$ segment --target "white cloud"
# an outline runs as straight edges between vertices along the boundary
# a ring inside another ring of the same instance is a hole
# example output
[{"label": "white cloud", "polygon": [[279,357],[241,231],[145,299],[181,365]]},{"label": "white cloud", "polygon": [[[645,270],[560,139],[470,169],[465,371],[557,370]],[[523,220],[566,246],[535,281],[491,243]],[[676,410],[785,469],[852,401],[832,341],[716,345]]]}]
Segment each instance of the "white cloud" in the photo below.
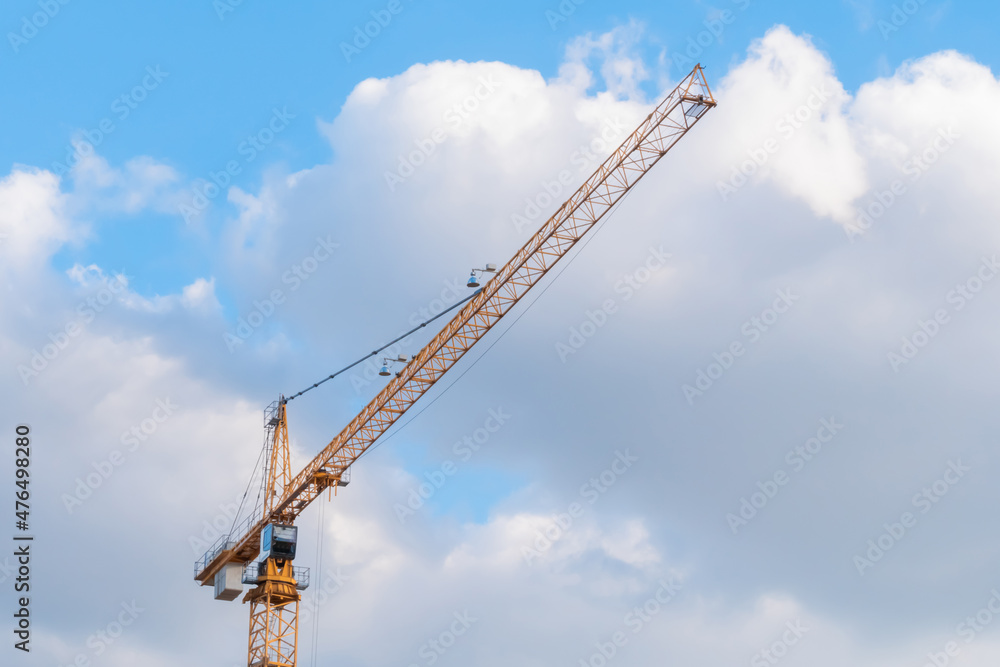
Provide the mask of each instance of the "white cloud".
[{"label": "white cloud", "polygon": [[81,209],[92,207],[103,213],[119,212],[129,214],[134,214],[149,207],[161,212],[175,213],[178,194],[174,186],[179,180],[179,174],[171,167],[146,156],[137,157],[126,162],[122,168],[114,168],[101,156],[93,152],[81,158],[69,172],[74,188],[74,198]]},{"label": "white cloud", "polygon": [[[990,537],[960,528],[987,523],[997,498],[988,456],[997,317],[990,285],[899,375],[889,369],[884,355],[978,266],[980,249],[997,240],[992,179],[1000,146],[991,115],[1000,94],[993,74],[963,55],[933,54],[848,94],[828,58],[807,39],[779,26],[753,45],[747,58],[717,82],[719,105],[643,182],[593,243],[490,354],[399,436],[360,463],[353,482],[327,509],[326,566],[343,568],[351,578],[322,611],[324,658],[404,665],[463,608],[480,616],[473,634],[448,656],[458,664],[547,664],[585,659],[672,575],[683,581],[682,593],[616,658],[621,665],[652,664],[666,653],[694,664],[745,664],[800,618],[811,628],[784,664],[883,666],[916,663],[976,606],[992,575]],[[106,577],[107,553],[77,547],[71,567],[51,571],[49,607],[71,609],[40,630],[52,660],[70,660],[103,617],[123,599],[149,600],[149,615],[108,659],[108,664],[175,662],[203,652],[218,661],[238,658],[245,638],[245,607],[216,603],[190,580],[191,539],[237,496],[261,446],[260,406],[280,391],[303,387],[400,330],[408,317],[441,293],[441,281],[511,254],[525,239],[510,220],[566,169],[577,184],[596,164],[574,161],[611,118],[629,130],[649,109],[639,89],[649,74],[634,53],[637,27],[573,41],[558,79],[502,63],[439,62],[358,84],[335,119],[318,125],[336,160],[291,175],[269,170],[258,193],[229,189],[234,212],[212,252],[223,258],[219,271],[166,296],[141,295],[131,286],[25,386],[13,372],[2,381],[9,409],[35,425],[48,471],[39,495],[62,549],[103,541],[116,555],[116,577]],[[18,304],[3,324],[0,353],[11,369],[25,362],[74,316],[76,304],[113,281],[112,267],[75,265],[66,275],[46,268],[54,252],[89,233],[81,218],[124,214],[165,206],[178,179],[172,169],[145,157],[115,168],[97,156],[76,167],[68,193],[51,173],[19,167],[0,182],[0,228],[5,265],[44,274],[8,271]],[[418,450],[435,464],[450,456],[449,445],[478,426],[482,406],[504,404],[516,416],[477,456],[476,465],[516,472],[530,484],[496,502],[485,524],[459,524],[446,501],[401,528],[391,506],[405,492]],[[862,580],[850,561],[953,456],[975,463],[975,472]],[[731,535],[724,516],[776,470],[829,412],[849,424],[843,435],[775,496],[739,537]],[[584,519],[529,566],[522,551],[619,447],[632,447],[642,463],[607,491]],[[856,220],[856,210],[949,122],[963,135],[854,246],[838,228]],[[292,427],[297,461],[320,449],[371,395],[332,383],[294,406]],[[61,501],[169,397],[180,407],[70,516]],[[730,200],[721,201],[714,185],[779,131],[781,117],[806,105],[818,89],[825,98]],[[225,354],[219,292],[232,297],[239,313],[281,288],[284,303],[239,351]],[[736,338],[748,348],[693,408],[679,390]],[[552,346],[609,297],[620,308],[565,365]],[[614,285],[661,242],[673,253],[671,268],[626,300]],[[802,300],[753,345],[740,330],[789,285]],[[342,247],[294,290],[281,277],[328,235]],[[390,192],[384,178],[440,127],[446,134],[401,186]],[[315,507],[303,519],[303,566],[312,564]],[[991,665],[997,648],[983,638],[966,655]],[[925,607],[905,593],[916,586],[937,604]],[[595,54],[604,89],[591,89]],[[468,102],[465,116],[447,113]]]},{"label": "white cloud", "polygon": [[[835,75],[832,63],[806,39],[781,26],[773,29],[752,45],[748,59],[731,70],[720,83],[717,96],[720,105],[717,113],[713,112],[714,144],[725,170],[724,181],[731,179],[734,171],[750,172],[752,181],[758,183],[772,181],[785,193],[806,202],[816,216],[830,217],[844,225],[853,220],[851,202],[868,189],[865,163],[856,146],[857,139],[850,125],[849,110],[851,99]],[[753,160],[761,164],[759,169],[753,167]],[[751,167],[743,168],[749,159]]]},{"label": "white cloud", "polygon": [[0,180],[0,231],[7,236],[0,247],[5,266],[19,269],[43,266],[54,251],[63,243],[81,238],[85,233],[85,226],[72,224],[65,213],[66,197],[60,191],[58,178],[49,172],[28,167],[16,167],[9,175]]},{"label": "white cloud", "polygon": [[600,63],[600,72],[606,88],[605,93],[615,99],[643,99],[640,87],[650,76],[645,64],[636,48],[641,42],[644,29],[640,23],[632,22],[595,37],[591,34],[574,38],[567,47],[565,61],[559,68],[560,79],[582,94],[594,84],[593,70],[587,61],[592,58]]}]

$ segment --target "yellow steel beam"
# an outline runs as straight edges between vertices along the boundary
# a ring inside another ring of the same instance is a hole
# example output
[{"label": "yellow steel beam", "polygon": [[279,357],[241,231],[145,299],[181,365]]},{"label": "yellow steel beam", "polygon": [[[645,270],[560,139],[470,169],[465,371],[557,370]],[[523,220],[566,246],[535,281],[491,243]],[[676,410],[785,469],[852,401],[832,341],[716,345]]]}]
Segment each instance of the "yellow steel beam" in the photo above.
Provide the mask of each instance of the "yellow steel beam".
[{"label": "yellow steel beam", "polygon": [[321,470],[343,474],[367,449],[478,341],[621,199],[700,119],[707,110],[716,106],[700,64],[672,91],[500,270],[356,417],[295,477],[282,485],[283,494],[244,535],[238,537],[230,547],[213,556],[195,578],[207,585],[226,562],[247,562],[257,555],[261,530],[271,522],[291,523],[326,486],[316,475]]}]

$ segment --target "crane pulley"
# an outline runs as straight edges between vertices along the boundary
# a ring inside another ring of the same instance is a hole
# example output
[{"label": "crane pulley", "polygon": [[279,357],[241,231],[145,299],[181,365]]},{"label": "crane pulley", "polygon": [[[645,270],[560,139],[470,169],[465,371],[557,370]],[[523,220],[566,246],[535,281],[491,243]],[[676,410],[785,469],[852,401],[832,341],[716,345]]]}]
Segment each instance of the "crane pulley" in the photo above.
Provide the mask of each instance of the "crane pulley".
[{"label": "crane pulley", "polygon": [[[503,267],[474,270],[469,285],[480,288],[432,340],[402,368],[377,396],[293,478],[291,473],[288,442],[287,400],[283,397],[264,415],[269,437],[263,510],[239,534],[222,537],[195,565],[195,579],[203,585],[215,584],[217,599],[236,599],[244,583],[255,585],[243,599],[251,604],[249,667],[292,667],[296,664],[299,591],[307,585],[308,571],[293,567],[295,519],[324,491],[348,484],[349,467],[426,392],[589,232],[598,222],[716,103],[699,64],[640,124]],[[476,271],[495,274],[481,288]]]}]

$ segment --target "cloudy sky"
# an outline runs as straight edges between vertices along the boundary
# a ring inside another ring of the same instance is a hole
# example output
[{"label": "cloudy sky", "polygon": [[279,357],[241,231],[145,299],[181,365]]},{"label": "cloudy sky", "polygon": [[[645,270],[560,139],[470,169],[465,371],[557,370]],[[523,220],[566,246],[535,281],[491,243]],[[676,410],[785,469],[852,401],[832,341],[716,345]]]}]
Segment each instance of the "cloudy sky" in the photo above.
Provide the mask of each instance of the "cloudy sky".
[{"label": "cloudy sky", "polygon": [[[354,466],[351,485],[301,516],[298,564],[313,570],[300,625],[300,665],[612,665],[995,666],[1000,659],[1000,543],[996,457],[1000,247],[997,8],[981,2],[845,0],[813,5],[789,2],[515,2],[480,6],[407,0],[334,5],[192,0],[159,6],[15,0],[0,10],[4,131],[0,136],[0,392],[4,405],[4,501],[13,507],[16,425],[30,425],[31,654],[13,649],[16,566],[11,540],[0,558],[6,637],[2,664],[233,667],[245,661],[248,609],[195,584],[191,564],[232,520],[259,458],[265,406],[322,378],[467,295],[469,269],[505,261],[698,61],[719,103],[576,250]],[[385,385],[371,362],[288,404],[295,469],[306,463]],[[426,330],[391,351],[413,355],[431,337]],[[4,540],[19,534],[11,511]]]}]

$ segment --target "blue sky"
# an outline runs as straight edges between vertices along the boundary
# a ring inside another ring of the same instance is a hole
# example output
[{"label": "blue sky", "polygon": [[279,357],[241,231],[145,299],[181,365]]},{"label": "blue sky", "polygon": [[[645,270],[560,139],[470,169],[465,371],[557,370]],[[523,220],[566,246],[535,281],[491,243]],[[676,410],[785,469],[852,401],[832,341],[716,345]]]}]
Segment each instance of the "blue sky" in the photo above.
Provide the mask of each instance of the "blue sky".
[{"label": "blue sky", "polygon": [[[347,7],[314,3],[278,6],[251,0],[232,6],[189,0],[156,7],[116,3],[59,5],[59,12],[26,43],[11,39],[0,63],[0,76],[8,90],[25,92],[4,97],[1,115],[14,130],[0,137],[0,164],[50,165],[65,159],[71,136],[80,131],[95,131],[102,119],[111,119],[115,130],[100,142],[99,152],[115,165],[142,153],[169,164],[187,179],[205,178],[235,156],[238,145],[267,122],[273,108],[286,108],[297,117],[259,157],[232,180],[235,186],[257,188],[262,170],[279,163],[291,172],[333,159],[327,143],[317,140],[316,119],[332,120],[354,86],[364,78],[393,76],[415,63],[438,60],[501,61],[555,76],[568,41],[583,33],[601,33],[634,20],[645,25],[644,55],[651,63],[691,48],[691,40],[704,39],[695,58],[707,66],[709,76],[720,74],[778,18],[795,32],[811,34],[817,47],[829,54],[846,89],[891,72],[905,60],[943,49],[958,49],[993,67],[997,60],[994,26],[1000,9],[988,2],[971,6],[930,0],[890,31],[895,3],[870,1],[813,3],[785,2],[635,2],[617,6],[591,0],[560,14],[559,3],[510,2],[456,6],[451,3],[402,0],[401,9],[358,54],[344,55],[341,43],[352,44],[356,31],[388,6],[380,2],[352,3]],[[169,212],[106,220],[87,248],[67,248],[57,260],[65,269],[74,262],[129,263],[137,290],[147,295],[169,293],[214,267],[210,251]],[[168,76],[122,120],[114,101],[143,81],[148,66],[160,67]],[[20,0],[4,5],[3,31],[21,34],[24,18],[39,11],[38,3]],[[233,213],[220,196],[211,206],[207,234],[217,233],[219,219]],[[667,70],[674,79],[685,73],[675,66]],[[157,247],[156,257],[146,257],[144,247]],[[228,304],[225,285],[219,285],[220,297]],[[647,82],[648,94],[656,96],[655,83]]]},{"label": "blue sky", "polygon": [[[189,577],[208,525],[228,522],[260,450],[262,407],[325,376],[464,296],[470,267],[506,261],[559,202],[547,195],[562,170],[580,183],[599,163],[580,152],[608,153],[660,98],[699,60],[720,103],[641,181],[587,245],[565,262],[418,404],[400,427],[354,466],[352,482],[322,514],[314,504],[301,518],[301,565],[314,568],[314,582],[345,579],[324,604],[316,658],[349,667],[427,664],[420,650],[465,610],[482,619],[436,665],[597,664],[596,651],[669,580],[682,586],[648,630],[629,637],[616,664],[759,665],[796,622],[810,627],[781,667],[913,667],[959,637],[965,667],[1000,664],[1000,623],[964,639],[958,624],[985,605],[997,586],[997,400],[1000,248],[997,5],[993,3],[836,1],[454,3],[413,0],[343,3],[206,0],[153,4],[14,0],[0,9],[0,118],[0,371],[0,394],[9,421],[30,423],[38,444],[33,493],[40,537],[36,665],[71,664],[81,655],[104,667],[237,664],[246,641],[246,608],[215,601]],[[294,468],[303,465],[385,386],[376,359],[289,404]],[[112,648],[98,657],[87,640],[133,599],[146,611]],[[844,424],[802,468],[788,457],[833,423]],[[435,148],[395,186],[385,178],[434,135]],[[529,556],[574,502],[585,510],[552,544]],[[442,482],[405,522],[397,512],[430,480]],[[149,436],[101,477],[128,432]],[[66,172],[59,165],[83,140],[97,149]],[[391,351],[414,355],[443,319]],[[918,518],[902,538],[891,534],[904,511]],[[944,490],[927,512],[915,500],[927,488]],[[470,102],[475,108],[453,124],[447,111]],[[643,287],[625,293],[617,287],[641,274]],[[484,441],[471,455],[458,443]]]}]

